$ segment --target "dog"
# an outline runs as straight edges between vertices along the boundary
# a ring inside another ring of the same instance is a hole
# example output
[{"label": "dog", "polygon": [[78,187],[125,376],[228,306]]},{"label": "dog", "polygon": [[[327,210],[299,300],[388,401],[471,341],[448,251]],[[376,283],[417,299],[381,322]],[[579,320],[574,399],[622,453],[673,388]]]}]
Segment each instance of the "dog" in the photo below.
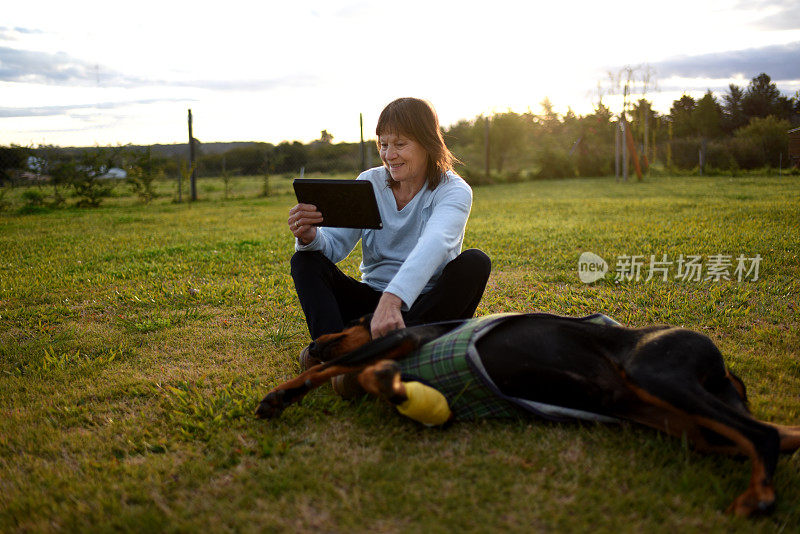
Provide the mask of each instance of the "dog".
[{"label": "dog", "polygon": [[[719,350],[707,336],[687,329],[668,326],[627,328],[599,314],[582,318],[564,317],[542,313],[510,314],[408,327],[371,340],[369,315],[339,333],[321,336],[309,348],[310,354],[322,362],[270,391],[257,407],[256,416],[267,419],[276,417],[288,406],[299,401],[310,391],[340,374],[357,373],[358,381],[367,392],[399,406],[408,399],[402,367],[415,364],[427,348],[469,330],[472,340],[456,358],[466,357],[481,379],[477,386],[490,388],[498,402],[554,419],[628,420],[689,440],[700,451],[748,456],[753,467],[749,487],[735,499],[726,512],[741,516],[769,513],[776,503],[773,479],[779,453],[791,453],[800,448],[800,426],[785,426],[759,421],[748,410],[745,384],[727,368]],[[447,399],[453,408],[450,419],[458,419],[461,399],[451,394]],[[429,379],[429,387],[445,390],[447,386]],[[468,409],[461,413],[476,414]]]}]

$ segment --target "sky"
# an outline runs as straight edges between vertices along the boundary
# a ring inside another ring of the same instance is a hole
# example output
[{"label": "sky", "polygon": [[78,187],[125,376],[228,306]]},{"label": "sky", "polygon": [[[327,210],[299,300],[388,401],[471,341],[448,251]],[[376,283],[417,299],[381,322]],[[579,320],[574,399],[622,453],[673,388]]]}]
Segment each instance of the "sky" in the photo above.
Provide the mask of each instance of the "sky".
[{"label": "sky", "polygon": [[621,99],[613,94],[609,75],[630,66],[651,72],[646,98],[663,114],[684,93],[699,97],[709,88],[721,97],[731,82],[744,87],[751,78],[765,71],[788,97],[800,89],[800,3],[796,0],[725,0],[621,1],[407,0],[393,2],[318,0],[196,2],[139,0],[135,3],[25,0],[4,5],[0,18],[0,144],[79,146],[187,142],[187,110],[192,109],[194,137],[202,141],[313,141],[323,129],[334,135],[334,143],[359,139],[359,114],[363,114],[365,138],[372,138],[379,111],[394,98],[413,95],[432,102],[444,127],[463,119],[510,110],[541,112],[541,102],[548,97],[557,112],[591,113],[601,94],[606,105],[618,112]]}]

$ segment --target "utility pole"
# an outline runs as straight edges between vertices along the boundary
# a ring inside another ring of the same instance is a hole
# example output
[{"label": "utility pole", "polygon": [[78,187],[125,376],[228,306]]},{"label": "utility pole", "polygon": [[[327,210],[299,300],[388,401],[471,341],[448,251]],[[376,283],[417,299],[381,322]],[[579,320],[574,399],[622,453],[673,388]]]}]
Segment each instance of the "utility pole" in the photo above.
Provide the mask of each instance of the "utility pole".
[{"label": "utility pole", "polygon": [[197,201],[196,184],[196,173],[194,140],[192,128],[192,113],[190,108],[188,111],[189,150],[190,158],[191,179],[190,177],[191,201]]}]

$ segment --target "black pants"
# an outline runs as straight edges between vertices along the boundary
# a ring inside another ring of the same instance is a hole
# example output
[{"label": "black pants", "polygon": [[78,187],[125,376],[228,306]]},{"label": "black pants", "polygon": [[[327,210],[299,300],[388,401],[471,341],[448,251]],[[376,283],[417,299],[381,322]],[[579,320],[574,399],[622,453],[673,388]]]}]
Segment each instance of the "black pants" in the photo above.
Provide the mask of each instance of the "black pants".
[{"label": "black pants", "polygon": [[[337,266],[319,252],[295,252],[291,260],[291,275],[313,340],[322,335],[341,331],[348,323],[374,311],[382,293],[342,273]],[[483,294],[491,269],[491,262],[488,256],[478,249],[467,249],[446,265],[437,281],[431,290],[419,296],[408,311],[403,313],[404,322],[409,325],[455,319],[465,319],[473,316]]]}]

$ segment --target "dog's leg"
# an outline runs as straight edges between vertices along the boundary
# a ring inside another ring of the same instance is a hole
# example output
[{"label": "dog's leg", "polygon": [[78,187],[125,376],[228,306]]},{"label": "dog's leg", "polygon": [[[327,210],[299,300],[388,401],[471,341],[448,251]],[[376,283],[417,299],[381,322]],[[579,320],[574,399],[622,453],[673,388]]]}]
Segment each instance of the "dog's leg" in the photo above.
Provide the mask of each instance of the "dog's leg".
[{"label": "dog's leg", "polygon": [[763,423],[771,426],[778,431],[780,442],[780,451],[783,453],[792,453],[799,449],[800,449],[800,426],[788,426],[769,423]]},{"label": "dog's leg", "polygon": [[[712,446],[713,449],[748,455],[752,464],[751,480],[747,490],[735,499],[727,511],[736,515],[743,516],[769,512],[774,505],[775,494],[772,482],[779,449],[779,439],[777,430],[731,408],[697,384],[682,385],[648,376],[645,381],[634,380],[630,387],[644,403],[662,409],[673,418],[679,413],[707,433],[717,434],[729,442],[730,446]],[[644,423],[674,434],[674,429],[668,428],[655,419]]]},{"label": "dog's leg", "polygon": [[[311,350],[312,355],[328,361],[313,367],[295,378],[284,383],[275,388],[266,395],[257,408],[256,414],[259,418],[268,419],[276,417],[287,407],[299,401],[311,390],[324,384],[332,377],[358,371],[382,359],[398,359],[412,352],[423,344],[442,335],[455,325],[428,325],[398,330],[376,340],[369,342],[367,327],[361,323],[338,334],[322,336],[315,342]],[[314,354],[315,349],[324,354]]]},{"label": "dog's leg", "polygon": [[331,377],[356,371],[358,368],[341,366],[326,366],[326,364],[319,364],[304,372],[298,376],[276,387],[263,398],[256,411],[257,418],[270,419],[279,416],[284,409],[292,404],[297,403],[312,390],[328,382]]},{"label": "dog's leg", "polygon": [[383,360],[363,370],[359,375],[359,382],[366,391],[387,401],[394,406],[403,415],[427,426],[438,426],[444,424],[453,419],[454,415],[449,406],[447,399],[441,392],[430,386],[416,381],[402,382],[400,368],[394,360]]},{"label": "dog's leg", "polygon": [[394,405],[398,405],[407,400],[407,396],[404,385],[401,379],[401,373],[398,364],[392,360],[382,360],[366,368],[358,375],[358,380],[361,386],[370,394],[381,398]]}]

